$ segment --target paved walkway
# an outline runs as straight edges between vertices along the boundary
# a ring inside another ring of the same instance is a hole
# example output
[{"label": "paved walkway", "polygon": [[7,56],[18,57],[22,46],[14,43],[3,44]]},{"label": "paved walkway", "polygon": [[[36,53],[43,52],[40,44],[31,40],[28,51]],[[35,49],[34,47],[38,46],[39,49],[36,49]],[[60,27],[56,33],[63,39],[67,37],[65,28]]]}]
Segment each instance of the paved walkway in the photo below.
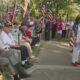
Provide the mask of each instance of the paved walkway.
[{"label": "paved walkway", "polygon": [[71,55],[70,50],[71,50],[67,43],[61,42],[51,41],[49,42],[42,42],[43,45],[42,48],[41,52],[39,56],[39,59],[38,64],[37,62],[34,66],[27,70],[27,72],[31,74],[31,77],[24,80],[80,80],[80,66],[76,67],[73,67],[71,64]]}]

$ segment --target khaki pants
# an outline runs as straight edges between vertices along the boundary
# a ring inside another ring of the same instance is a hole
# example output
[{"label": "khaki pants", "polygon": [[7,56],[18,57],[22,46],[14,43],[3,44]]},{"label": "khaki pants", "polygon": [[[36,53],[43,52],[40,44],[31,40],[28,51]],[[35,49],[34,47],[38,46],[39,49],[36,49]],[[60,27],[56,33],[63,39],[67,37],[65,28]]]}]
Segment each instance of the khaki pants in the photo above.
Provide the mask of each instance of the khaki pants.
[{"label": "khaki pants", "polygon": [[72,61],[72,63],[78,62],[79,60],[79,55],[80,51],[79,47],[80,49],[80,44],[77,44],[77,46],[73,48]]}]

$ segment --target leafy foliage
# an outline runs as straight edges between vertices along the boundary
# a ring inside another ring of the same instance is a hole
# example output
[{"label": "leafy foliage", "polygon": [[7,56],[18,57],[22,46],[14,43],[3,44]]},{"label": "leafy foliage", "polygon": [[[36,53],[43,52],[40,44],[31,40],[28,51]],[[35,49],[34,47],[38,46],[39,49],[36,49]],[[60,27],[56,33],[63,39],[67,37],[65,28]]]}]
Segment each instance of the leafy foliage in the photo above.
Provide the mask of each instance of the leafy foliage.
[{"label": "leafy foliage", "polygon": [[[80,5],[80,0],[30,0],[30,6],[31,16],[38,17],[41,15],[41,9],[43,2],[46,6],[46,13],[48,13],[48,9],[50,9],[51,8],[53,12],[53,13],[55,17],[57,13],[64,19],[66,19],[68,15],[68,19],[73,19],[78,15],[80,11],[80,7],[77,5]],[[6,6],[7,4],[5,3],[1,5],[0,10],[0,16],[3,16],[4,15],[6,10]],[[24,2],[25,0],[17,0],[17,5],[21,6],[22,4],[24,8],[24,5],[25,7]],[[14,0],[8,0],[8,5],[9,3],[9,6],[13,6],[13,4]],[[3,0],[4,2],[7,1],[7,0]],[[20,18],[20,15],[19,16]]]}]

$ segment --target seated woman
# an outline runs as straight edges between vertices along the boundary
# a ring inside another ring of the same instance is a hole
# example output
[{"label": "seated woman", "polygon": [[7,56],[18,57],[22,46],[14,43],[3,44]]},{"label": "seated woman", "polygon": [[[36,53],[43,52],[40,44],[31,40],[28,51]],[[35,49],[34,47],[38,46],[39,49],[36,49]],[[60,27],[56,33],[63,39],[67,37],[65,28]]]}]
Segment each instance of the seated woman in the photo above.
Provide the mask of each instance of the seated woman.
[{"label": "seated woman", "polygon": [[38,36],[36,34],[34,37],[35,32],[34,34],[35,30],[34,31],[35,27],[32,28],[34,29],[30,31],[30,29],[33,27],[30,27],[30,25],[21,24],[22,28],[21,31],[24,37],[23,38],[27,40],[29,43],[30,41],[31,46],[35,46],[40,40]]}]

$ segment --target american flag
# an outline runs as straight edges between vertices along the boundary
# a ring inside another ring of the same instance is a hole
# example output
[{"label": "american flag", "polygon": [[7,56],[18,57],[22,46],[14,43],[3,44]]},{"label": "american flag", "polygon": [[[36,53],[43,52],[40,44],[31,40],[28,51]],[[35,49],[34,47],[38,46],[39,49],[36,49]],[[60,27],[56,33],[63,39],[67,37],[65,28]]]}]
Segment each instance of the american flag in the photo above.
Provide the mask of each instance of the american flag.
[{"label": "american flag", "polygon": [[71,36],[69,43],[69,44],[71,47],[75,47],[76,45],[76,37],[75,36]]},{"label": "american flag", "polygon": [[16,0],[14,0],[14,7],[12,19],[12,22],[13,24],[16,20]]},{"label": "american flag", "polygon": [[42,5],[41,13],[43,17],[44,15],[45,17],[46,9],[45,5]]},{"label": "american flag", "polygon": [[49,9],[48,15],[48,19],[51,21],[53,19],[52,10]]},{"label": "american flag", "polygon": [[40,23],[43,24],[45,23],[45,19],[46,11],[46,7],[43,3],[41,11],[41,15],[42,15],[40,19]]}]

